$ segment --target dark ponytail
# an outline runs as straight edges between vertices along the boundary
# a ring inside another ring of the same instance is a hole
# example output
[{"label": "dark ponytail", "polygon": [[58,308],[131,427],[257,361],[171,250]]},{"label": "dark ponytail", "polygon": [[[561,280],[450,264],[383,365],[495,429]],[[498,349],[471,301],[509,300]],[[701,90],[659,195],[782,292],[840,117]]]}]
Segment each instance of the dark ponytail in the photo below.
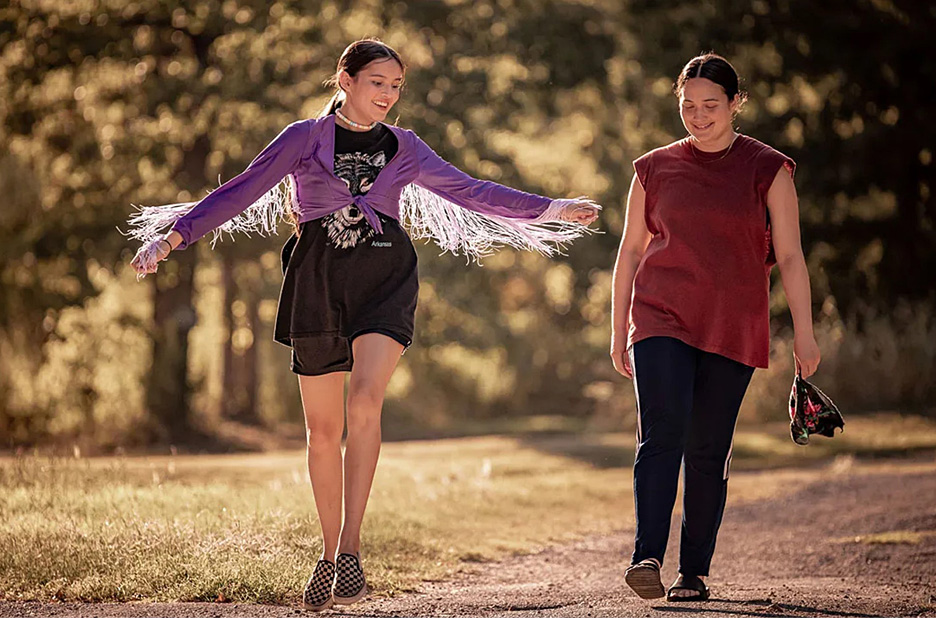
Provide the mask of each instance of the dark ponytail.
[{"label": "dark ponytail", "polygon": [[345,95],[339,84],[339,76],[342,71],[347,72],[351,77],[355,77],[359,71],[372,62],[382,60],[394,59],[405,73],[406,67],[400,55],[391,47],[376,39],[364,39],[353,42],[345,49],[338,61],[335,73],[324,82],[324,86],[336,88],[336,92],[320,113],[320,118],[333,113],[343,104]]}]

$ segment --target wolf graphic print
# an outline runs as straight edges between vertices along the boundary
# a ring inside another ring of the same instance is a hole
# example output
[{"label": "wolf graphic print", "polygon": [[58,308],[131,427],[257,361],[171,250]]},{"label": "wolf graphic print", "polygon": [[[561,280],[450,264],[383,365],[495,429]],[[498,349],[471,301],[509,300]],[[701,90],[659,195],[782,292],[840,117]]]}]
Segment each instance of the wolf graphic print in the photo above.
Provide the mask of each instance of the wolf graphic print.
[{"label": "wolf graphic print", "polygon": [[[364,218],[363,212],[353,203],[322,218],[321,222],[327,233],[330,244],[337,248],[346,249],[353,248],[374,235],[374,231]],[[346,183],[352,195],[360,195],[368,192],[381,169],[386,165],[387,159],[383,151],[370,155],[360,152],[335,155],[335,174]]]}]

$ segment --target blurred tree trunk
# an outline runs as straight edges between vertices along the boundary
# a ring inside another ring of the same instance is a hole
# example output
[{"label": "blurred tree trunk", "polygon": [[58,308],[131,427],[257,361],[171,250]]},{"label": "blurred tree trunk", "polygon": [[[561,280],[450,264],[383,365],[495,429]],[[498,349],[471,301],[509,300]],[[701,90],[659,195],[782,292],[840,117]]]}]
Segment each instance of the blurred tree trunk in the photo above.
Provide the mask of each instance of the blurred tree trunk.
[{"label": "blurred tree trunk", "polygon": [[172,254],[172,259],[162,264],[153,282],[154,292],[153,355],[146,396],[147,408],[156,431],[154,438],[165,440],[175,443],[187,441],[192,435],[192,420],[189,405],[190,386],[187,379],[188,333],[197,321],[193,303],[194,280],[193,275],[196,258],[194,248]]},{"label": "blurred tree trunk", "polygon": [[[197,261],[197,250],[190,246],[186,250],[173,252],[171,258],[161,264],[154,281],[153,358],[146,396],[147,408],[156,427],[157,436],[173,443],[190,441],[195,435],[189,406],[190,386],[188,380],[188,334],[197,321],[194,305],[194,272]],[[191,148],[185,151],[180,172],[180,186],[198,186],[203,180],[207,157],[211,150],[210,138],[204,134],[195,138]]]},{"label": "blurred tree trunk", "polygon": [[243,421],[255,424],[261,424],[258,393],[259,389],[258,356],[258,347],[257,343],[260,329],[259,308],[259,296],[252,290],[247,297],[247,326],[251,336],[243,357],[244,378],[243,382],[246,392]]},{"label": "blurred tree trunk", "polygon": [[234,259],[228,251],[221,251],[223,298],[222,318],[225,336],[222,371],[222,391],[219,406],[222,415],[229,418],[235,418],[238,414],[237,398],[238,382],[235,360],[234,341],[233,337],[236,326],[233,312],[233,308],[236,297],[236,284],[234,274]]},{"label": "blurred tree trunk", "polygon": [[231,344],[234,357],[235,378],[234,387],[227,399],[230,403],[229,417],[243,423],[257,425],[261,423],[259,409],[259,393],[258,349],[256,344],[258,335],[260,298],[257,289],[259,282],[252,264],[248,263],[238,270],[240,277],[234,279],[236,287],[236,297],[240,300],[238,309],[233,317],[239,318],[232,331]]},{"label": "blurred tree trunk", "polygon": [[257,341],[259,322],[259,306],[260,298],[254,286],[259,284],[250,268],[242,269],[238,278],[236,249],[229,249],[222,252],[222,283],[224,287],[224,302],[223,317],[227,338],[225,342],[222,383],[224,388],[220,408],[226,418],[249,424],[260,424],[258,405],[259,378]]}]

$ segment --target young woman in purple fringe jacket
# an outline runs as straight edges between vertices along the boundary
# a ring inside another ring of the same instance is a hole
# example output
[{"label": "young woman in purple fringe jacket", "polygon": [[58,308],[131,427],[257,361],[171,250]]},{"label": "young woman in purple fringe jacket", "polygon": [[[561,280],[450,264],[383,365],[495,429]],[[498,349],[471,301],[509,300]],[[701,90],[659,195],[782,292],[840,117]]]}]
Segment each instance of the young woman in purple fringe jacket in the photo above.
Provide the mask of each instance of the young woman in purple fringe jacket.
[{"label": "young woman in purple fringe jacket", "polygon": [[[284,278],[275,328],[275,340],[292,347],[292,370],[298,374],[306,424],[308,467],[325,548],[305,589],[302,604],[313,611],[360,600],[367,590],[360,559],[361,527],[381,444],[380,415],[386,387],[402,353],[412,342],[418,287],[416,254],[403,222],[415,237],[431,237],[445,250],[480,258],[501,243],[553,255],[555,246],[580,236],[597,217],[599,207],[587,199],[550,199],[473,178],[444,161],[414,133],[382,122],[399,97],[406,67],[397,52],[377,40],[360,40],[346,48],[330,83],[338,88],[322,117],[292,123],[244,171],[198,202],[145,208],[132,218],[133,236],[144,243],[131,264],[140,275],[155,272],[157,263],[212,231],[216,240],[222,232],[246,231],[275,232],[276,220],[286,216],[297,228],[283,249]],[[351,372],[347,398],[347,442],[342,458],[344,372]]]}]

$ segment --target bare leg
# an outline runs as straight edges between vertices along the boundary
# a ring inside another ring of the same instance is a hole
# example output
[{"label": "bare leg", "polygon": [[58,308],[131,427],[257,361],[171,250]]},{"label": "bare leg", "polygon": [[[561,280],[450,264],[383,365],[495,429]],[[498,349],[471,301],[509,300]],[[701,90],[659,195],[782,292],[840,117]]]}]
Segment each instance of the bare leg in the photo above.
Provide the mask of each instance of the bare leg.
[{"label": "bare leg", "polygon": [[300,389],[304,412],[307,436],[307,460],[310,478],[323,536],[323,557],[331,562],[335,560],[339,540],[342,506],[342,469],[341,438],[344,424],[343,409],[344,373],[332,373],[320,376],[299,376]]},{"label": "bare leg", "polygon": [[347,405],[348,429],[344,462],[345,478],[345,516],[339,543],[339,553],[359,553],[361,526],[378,459],[381,441],[381,410],[388,382],[404,349],[402,345],[389,337],[378,333],[369,333],[357,337],[353,343],[354,364],[350,380]]}]

